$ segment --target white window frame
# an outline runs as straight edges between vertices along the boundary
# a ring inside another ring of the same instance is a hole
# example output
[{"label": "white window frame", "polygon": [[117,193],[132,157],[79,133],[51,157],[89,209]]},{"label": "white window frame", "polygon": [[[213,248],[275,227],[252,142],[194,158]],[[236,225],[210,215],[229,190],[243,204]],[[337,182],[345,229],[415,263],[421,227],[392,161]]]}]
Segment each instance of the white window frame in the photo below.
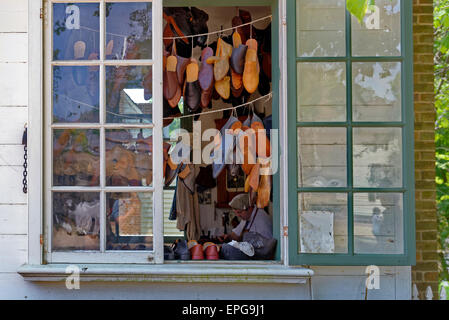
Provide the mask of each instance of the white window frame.
[{"label": "white window frame", "polygon": [[[130,60],[105,60],[106,33],[105,29],[106,21],[106,2],[152,2],[152,44],[155,49],[159,45],[158,40],[162,38],[162,29],[156,27],[162,24],[162,0],[134,0],[130,1],[120,0],[82,0],[77,3],[98,3],[100,11],[100,28],[99,32],[100,46],[100,60],[53,61],[52,57],[53,25],[53,3],[69,3],[64,0],[44,0],[44,8],[46,16],[44,20],[44,48],[43,52],[44,70],[44,119],[44,183],[44,234],[46,238],[44,242],[44,259],[46,263],[123,263],[127,261],[140,264],[151,263],[163,263],[163,197],[162,156],[153,157],[153,187],[109,187],[105,185],[105,147],[104,138],[106,129],[129,129],[136,128],[153,129],[153,154],[162,155],[162,50],[153,49],[152,59]],[[52,251],[52,195],[53,191],[62,192],[80,192],[87,191],[100,193],[100,251],[80,251],[66,252]],[[147,192],[153,195],[153,249],[149,251],[106,251],[105,244],[106,227],[105,208],[105,202],[106,192]],[[52,131],[65,128],[84,129],[98,129],[100,133],[100,174],[100,185],[96,187],[70,187],[52,186]],[[153,115],[151,124],[120,124],[106,123],[105,67],[114,65],[127,66],[151,66],[153,70]],[[99,123],[90,124],[82,123],[52,123],[52,70],[54,66],[85,66],[88,65],[99,65],[100,83],[100,104]]]},{"label": "white window frame", "polygon": [[[154,203],[158,201],[158,208],[154,208],[155,212],[153,228],[161,231],[159,239],[154,233],[154,256],[151,264],[148,260],[148,251],[145,255],[145,267],[132,260],[132,256],[123,251],[118,263],[112,263],[108,265],[95,263],[93,259],[84,273],[90,280],[125,280],[129,278],[150,281],[189,282],[193,281],[208,282],[238,282],[245,281],[265,283],[305,283],[313,274],[312,270],[295,266],[288,266],[288,189],[287,150],[282,147],[287,140],[286,126],[287,120],[287,89],[286,0],[278,0],[279,12],[279,67],[281,71],[279,81],[279,127],[284,129],[280,130],[280,209],[280,260],[268,262],[256,261],[241,262],[229,261],[189,261],[185,263],[167,262],[159,266],[163,261],[163,225],[162,204],[163,187],[154,188]],[[65,279],[65,266],[71,263],[77,264],[72,255],[65,263],[50,262],[46,259],[44,247],[51,230],[44,230],[44,208],[52,203],[43,197],[46,193],[44,164],[49,163],[47,151],[44,147],[44,131],[48,129],[44,119],[44,93],[46,93],[44,64],[44,31],[49,23],[49,13],[48,0],[28,0],[29,28],[29,112],[28,124],[29,180],[30,187],[28,195],[29,205],[28,262],[17,270],[25,279],[33,281],[60,281]],[[153,96],[162,97],[162,67],[153,69],[153,77],[159,81],[153,81]],[[163,0],[153,0],[153,12],[161,12],[152,22],[162,25],[162,9]],[[153,28],[153,40],[162,39],[162,28]],[[153,60],[162,62],[162,50],[153,50]],[[162,119],[162,106],[153,109],[154,118]],[[163,181],[162,170],[155,170],[154,180]],[[162,143],[162,129],[153,137]],[[229,268],[231,265],[243,265],[239,268]],[[155,120],[154,129],[159,125]],[[91,2],[87,0],[81,0],[78,2]],[[198,264],[203,264],[200,270]],[[54,2],[68,2],[55,0]]]}]

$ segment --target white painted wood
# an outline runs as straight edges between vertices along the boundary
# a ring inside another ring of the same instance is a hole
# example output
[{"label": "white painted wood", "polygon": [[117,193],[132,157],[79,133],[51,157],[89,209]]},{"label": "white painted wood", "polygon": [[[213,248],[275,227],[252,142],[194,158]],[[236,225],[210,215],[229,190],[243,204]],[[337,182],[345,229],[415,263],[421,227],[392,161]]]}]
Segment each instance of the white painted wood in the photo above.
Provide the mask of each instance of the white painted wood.
[{"label": "white painted wood", "polygon": [[0,272],[16,272],[17,270],[22,264],[27,263],[27,235],[0,235],[0,256],[2,260],[0,264]]},{"label": "white painted wood", "polygon": [[153,69],[153,122],[154,126],[153,135],[153,154],[158,156],[153,156],[153,182],[154,186],[153,201],[153,228],[154,236],[153,240],[154,260],[155,263],[163,263],[164,259],[163,252],[163,207],[163,160],[162,156],[163,152],[163,125],[162,121],[163,113],[163,86],[162,63],[163,59],[162,40],[162,23],[163,9],[162,0],[154,0],[152,3],[152,29],[153,33],[152,38],[154,64]]},{"label": "white painted wood", "polygon": [[27,235],[28,230],[28,226],[27,205],[23,204],[21,205],[15,204],[10,205],[0,205],[0,234],[5,235]]},{"label": "white painted wood", "polygon": [[[23,135],[24,125],[27,121],[27,114],[28,110],[24,107],[0,107],[0,145],[10,144],[15,145],[21,144]],[[5,77],[0,77],[1,79]]]},{"label": "white painted wood", "polygon": [[22,178],[23,180],[22,171],[22,167],[18,166],[0,166],[0,176],[3,182],[0,185],[0,204],[23,204],[27,203],[27,197],[22,191]]},{"label": "white painted wood", "polygon": [[297,300],[309,298],[306,286],[302,284],[256,284],[236,283],[232,285],[225,283],[200,284],[196,283],[167,283],[145,282],[102,282],[81,282],[80,290],[66,290],[64,282],[54,283],[38,283],[26,281],[17,273],[0,274],[0,287],[4,289],[0,291],[0,299],[98,299],[102,300],[137,299],[147,300],[172,299],[189,300],[216,299],[233,300],[246,297],[250,297],[255,300],[273,299],[280,300],[292,299]]},{"label": "white painted wood", "polygon": [[419,297],[419,292],[416,284],[414,282],[413,286],[412,295],[412,300],[420,300]]},{"label": "white painted wood", "polygon": [[[330,299],[331,300],[365,300],[366,277],[354,276],[314,276],[312,279],[312,284],[314,296],[312,297],[316,300]],[[367,296],[367,300],[375,300],[380,299],[391,300],[395,299],[394,276],[380,276],[380,289],[376,290],[377,289],[368,290]]]},{"label": "white painted wood", "polygon": [[22,166],[24,162],[24,146],[20,144],[16,144],[18,145],[0,145],[0,166]]},{"label": "white painted wood", "polygon": [[426,300],[432,300],[433,298],[433,294],[432,290],[430,286],[429,285],[426,289],[425,296]]},{"label": "white painted wood", "polygon": [[0,63],[0,74],[8,76],[0,76],[0,95],[2,98],[0,101],[0,106],[26,106],[28,101],[27,102],[28,90],[28,65],[25,63]]},{"label": "white painted wood", "polygon": [[412,287],[411,282],[412,278],[411,271],[411,266],[396,266],[395,269],[395,299],[400,300],[412,300]]},{"label": "white painted wood", "polygon": [[25,63],[28,59],[28,37],[26,33],[0,33],[0,62],[20,62]]},{"label": "white painted wood", "polygon": [[447,300],[446,286],[445,288],[445,286],[441,286],[440,294],[439,299],[442,300]]},{"label": "white painted wood", "polygon": [[28,185],[30,186],[28,190],[28,197],[30,205],[28,209],[29,234],[28,235],[28,262],[39,265],[42,261],[42,249],[40,241],[40,236],[43,232],[42,219],[43,221],[43,192],[42,188],[43,184],[43,130],[42,126],[43,122],[43,86],[42,79],[43,75],[42,52],[43,45],[42,28],[42,22],[39,16],[42,3],[41,1],[29,0],[28,21],[30,28],[28,35],[28,49],[29,53],[28,57],[28,79],[29,83],[28,106],[28,154],[29,164]]}]

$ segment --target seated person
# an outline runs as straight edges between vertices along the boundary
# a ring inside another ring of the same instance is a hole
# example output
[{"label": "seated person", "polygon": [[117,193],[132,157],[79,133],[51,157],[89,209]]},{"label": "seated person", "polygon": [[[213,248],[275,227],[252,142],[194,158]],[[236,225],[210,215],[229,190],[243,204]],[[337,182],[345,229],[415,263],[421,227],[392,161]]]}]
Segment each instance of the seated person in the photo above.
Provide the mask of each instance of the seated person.
[{"label": "seated person", "polygon": [[248,194],[244,193],[234,197],[229,204],[233,211],[242,221],[234,228],[230,234],[226,234],[218,238],[224,242],[232,240],[236,241],[239,243],[232,242],[232,245],[227,243],[222,245],[221,252],[223,258],[229,260],[249,260],[255,253],[246,245],[242,243],[243,237],[246,232],[256,233],[266,239],[273,239],[272,224],[271,218],[269,216],[263,209],[257,208],[254,204],[250,204]]}]

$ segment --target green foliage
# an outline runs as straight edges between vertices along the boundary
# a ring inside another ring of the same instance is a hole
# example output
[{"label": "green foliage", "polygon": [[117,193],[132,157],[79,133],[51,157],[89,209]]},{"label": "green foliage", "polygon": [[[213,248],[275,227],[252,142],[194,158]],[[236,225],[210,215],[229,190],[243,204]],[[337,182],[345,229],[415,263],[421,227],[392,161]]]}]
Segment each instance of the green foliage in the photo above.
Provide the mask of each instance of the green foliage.
[{"label": "green foliage", "polygon": [[449,250],[449,86],[448,82],[449,60],[449,0],[434,0],[434,21],[435,37],[434,41],[435,73],[435,105],[437,114],[436,127],[436,173],[437,195],[438,220],[439,224],[440,243],[442,250],[441,258],[443,269],[441,275],[441,280],[449,280],[448,267],[445,256]]},{"label": "green foliage", "polygon": [[369,7],[375,4],[375,0],[347,0],[347,10],[354,16],[358,19],[361,24],[365,16]]}]

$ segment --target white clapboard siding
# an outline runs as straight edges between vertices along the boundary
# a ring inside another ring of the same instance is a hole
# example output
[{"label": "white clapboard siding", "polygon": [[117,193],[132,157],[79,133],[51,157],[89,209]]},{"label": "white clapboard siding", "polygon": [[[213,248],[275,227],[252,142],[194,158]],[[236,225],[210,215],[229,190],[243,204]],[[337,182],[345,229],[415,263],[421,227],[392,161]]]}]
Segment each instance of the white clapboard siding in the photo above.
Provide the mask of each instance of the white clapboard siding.
[{"label": "white clapboard siding", "polygon": [[26,235],[28,231],[28,222],[27,205],[23,204],[23,205],[14,204],[12,205],[0,205],[0,234],[5,235]]},{"label": "white clapboard siding", "polygon": [[28,58],[28,37],[27,33],[0,33],[0,62],[6,62],[10,63],[13,62],[19,62],[26,63]]},{"label": "white clapboard siding", "polygon": [[0,76],[0,106],[26,106],[28,103],[28,65],[25,63],[0,63],[0,74],[8,76]]},{"label": "white clapboard siding", "polygon": [[0,9],[0,32],[27,32],[27,12],[28,4],[27,0],[1,0]]},{"label": "white clapboard siding", "polygon": [[20,144],[16,144],[18,145],[0,145],[0,166],[22,166],[24,162],[24,146]]},{"label": "white clapboard siding", "polygon": [[[28,110],[24,107],[0,107],[0,145],[10,144],[14,145],[21,144],[24,130],[24,125],[27,121]],[[0,103],[2,103],[3,99],[0,99]],[[0,77],[1,80],[4,77]]]},{"label": "white clapboard siding", "polygon": [[0,176],[2,180],[2,183],[0,183],[0,204],[25,204],[27,201],[27,197],[22,191],[22,181],[23,177],[22,175],[23,167],[19,166],[0,166]]},{"label": "white clapboard siding", "polygon": [[7,272],[16,272],[19,266],[27,262],[27,248],[28,240],[26,235],[0,235],[0,255],[1,259],[0,268],[0,273]]}]

